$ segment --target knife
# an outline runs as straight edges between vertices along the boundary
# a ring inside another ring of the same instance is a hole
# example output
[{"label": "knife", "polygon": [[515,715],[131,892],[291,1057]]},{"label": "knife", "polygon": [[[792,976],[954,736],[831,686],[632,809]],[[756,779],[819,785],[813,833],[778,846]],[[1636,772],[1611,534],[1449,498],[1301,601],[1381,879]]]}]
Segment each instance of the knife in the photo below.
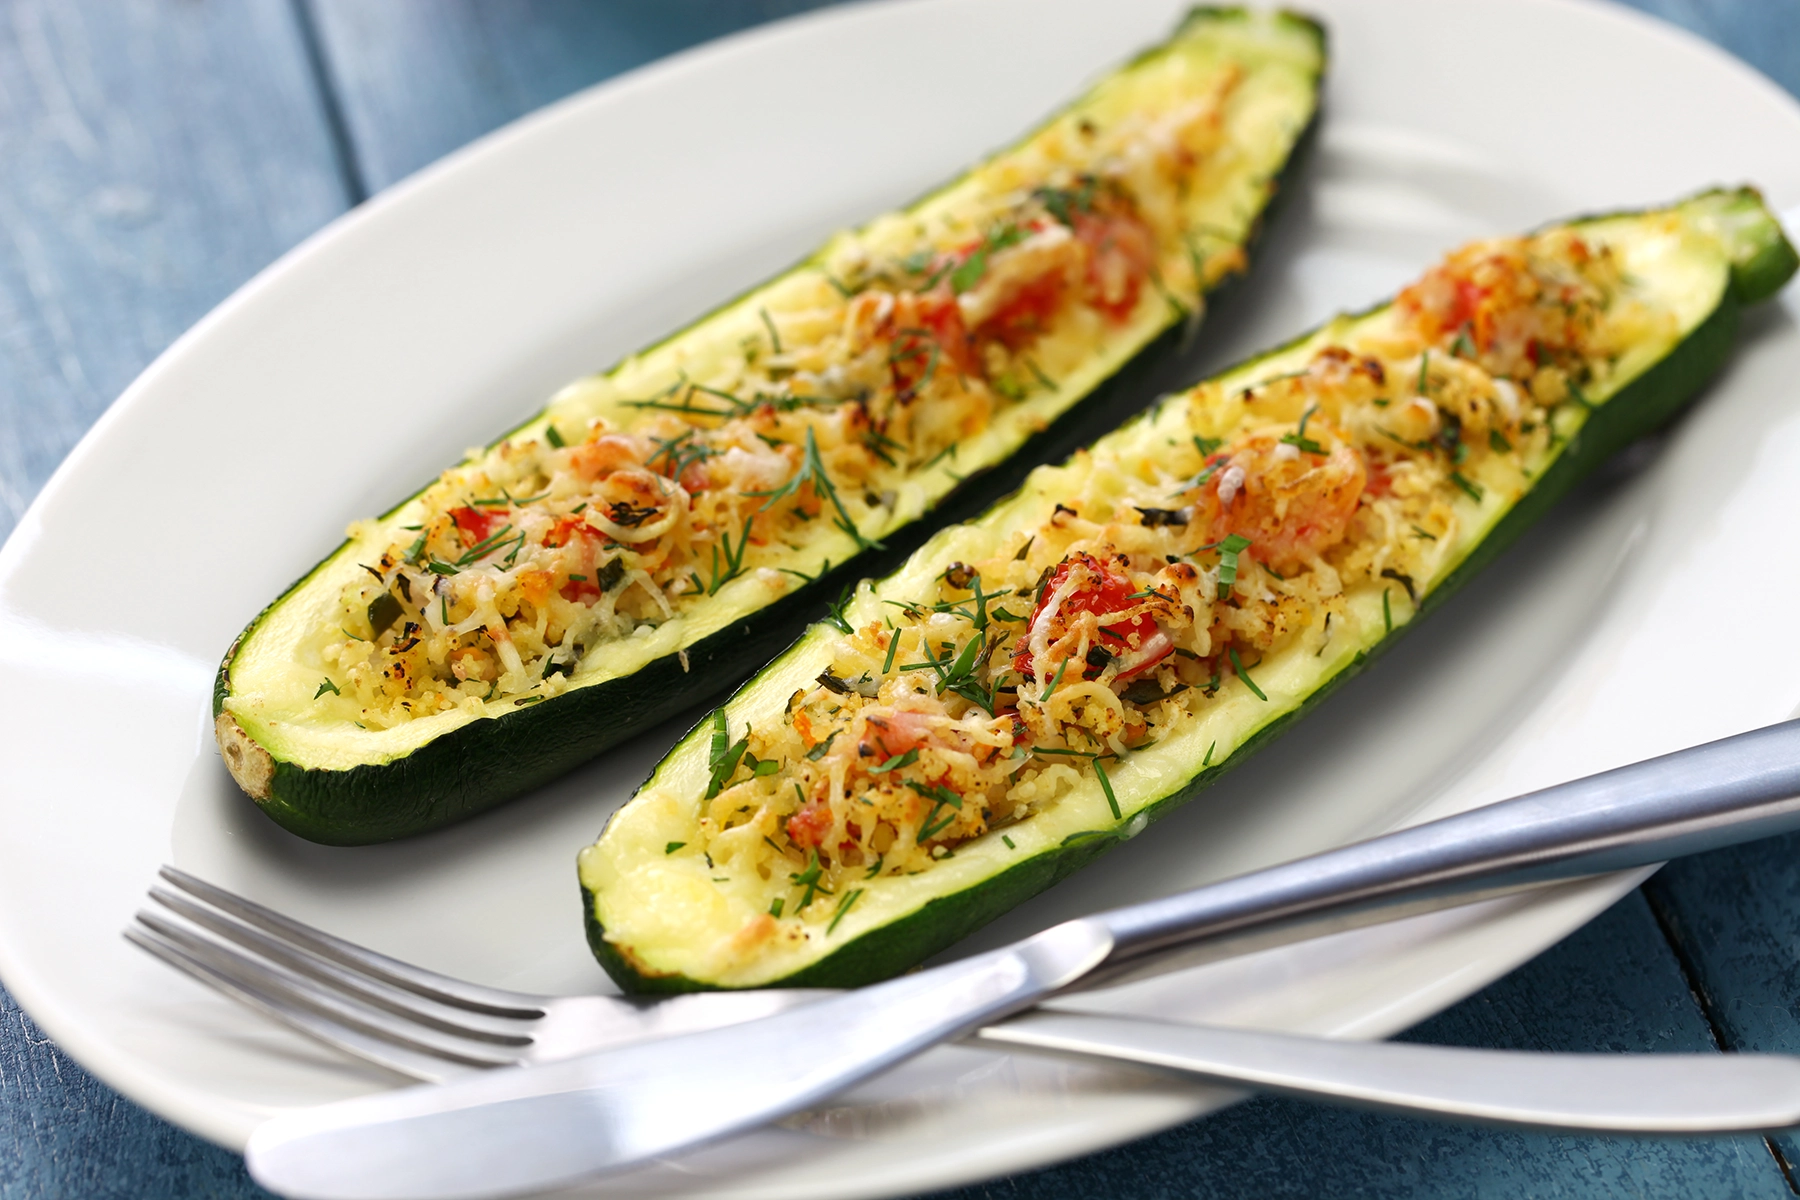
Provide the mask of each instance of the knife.
[{"label": "knife", "polygon": [[252,1177],[273,1191],[305,1200],[476,1200],[562,1186],[696,1148],[801,1111],[940,1042],[963,1037],[1076,985],[1115,980],[1152,960],[1163,968],[1172,950],[1350,915],[1494,894],[1498,890],[1619,870],[1800,828],[1800,721],[1791,721],[1575,781],[1183,893],[1066,922],[1015,944],[756,1021],[541,1065],[344,1101],[276,1117],[254,1131],[245,1152]]}]

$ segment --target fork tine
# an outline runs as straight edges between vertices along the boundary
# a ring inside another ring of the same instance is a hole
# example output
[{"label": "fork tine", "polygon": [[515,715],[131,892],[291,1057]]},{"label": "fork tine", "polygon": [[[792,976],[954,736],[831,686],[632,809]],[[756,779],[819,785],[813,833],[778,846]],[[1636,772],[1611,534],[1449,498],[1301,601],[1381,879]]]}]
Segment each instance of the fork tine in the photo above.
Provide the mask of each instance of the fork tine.
[{"label": "fork tine", "polygon": [[122,932],[125,939],[196,981],[245,1006],[341,1052],[417,1080],[441,1083],[461,1076],[475,1069],[373,1038],[308,1011],[265,996],[216,971],[173,944],[138,926],[129,926]]},{"label": "fork tine", "polygon": [[244,956],[147,911],[139,911],[136,924],[126,931],[132,941],[229,995],[246,1002],[308,1034],[359,1055],[368,1055],[370,1044],[386,1043],[386,1049],[407,1052],[398,1056],[383,1052],[374,1059],[392,1066],[396,1057],[409,1065],[394,1068],[418,1077],[421,1059],[438,1060],[429,1068],[442,1076],[447,1064],[481,1068],[515,1064],[521,1057],[502,1048],[422,1028],[387,1013],[326,991],[303,977]]},{"label": "fork tine", "polygon": [[304,947],[315,955],[406,990],[452,1006],[500,1017],[541,1017],[548,998],[463,981],[407,963],[328,934],[166,864],[158,872],[167,883],[276,938]]},{"label": "fork tine", "polygon": [[[148,896],[189,922],[253,954],[297,972],[350,999],[379,1007],[400,1017],[454,1035],[515,1047],[530,1044],[532,1024],[540,1018],[502,1017],[448,1005],[344,968],[303,948],[269,936],[231,916],[153,884]],[[193,934],[183,926],[184,934]]]}]

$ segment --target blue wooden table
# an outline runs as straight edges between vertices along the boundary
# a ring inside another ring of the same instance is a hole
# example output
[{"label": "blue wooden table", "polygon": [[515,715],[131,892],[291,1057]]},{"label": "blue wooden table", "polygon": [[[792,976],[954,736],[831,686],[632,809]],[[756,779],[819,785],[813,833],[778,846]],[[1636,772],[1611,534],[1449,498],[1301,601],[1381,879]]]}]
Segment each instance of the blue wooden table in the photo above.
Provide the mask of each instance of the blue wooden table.
[{"label": "blue wooden table", "polygon": [[[268,262],[352,205],[478,135],[572,91],[701,40],[814,6],[818,0],[8,0],[0,29],[0,537],[9,532],[49,473],[112,399],[169,342]],[[1496,1133],[1260,1100],[1143,1142],[1041,1172],[965,1189],[959,1197],[1570,1196],[1785,1197],[1796,1193],[1797,1137],[1666,1142]],[[1787,838],[1687,861],[1669,868],[1583,931],[1409,1035],[1420,1040],[1482,1046],[1595,1051],[1800,1050],[1800,838]],[[0,1200],[49,1197],[154,1199],[261,1196],[235,1156],[178,1130],[113,1093],[61,1053],[0,990]],[[1793,0],[1635,0],[1636,4],[1714,41],[1800,94],[1800,5]]]}]

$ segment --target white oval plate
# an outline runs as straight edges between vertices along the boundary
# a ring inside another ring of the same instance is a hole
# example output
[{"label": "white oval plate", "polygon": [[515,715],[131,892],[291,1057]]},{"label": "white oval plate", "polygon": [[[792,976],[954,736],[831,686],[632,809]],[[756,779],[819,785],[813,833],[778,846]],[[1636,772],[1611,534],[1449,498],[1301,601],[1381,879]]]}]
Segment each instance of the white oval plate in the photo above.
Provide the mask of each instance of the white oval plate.
[{"label": "white oval plate", "polygon": [[[1094,75],[1170,29],[1182,0],[919,0],[854,6],[781,23],[687,53],[566,101],[479,142],[337,222],[246,286],[155,362],[73,452],[0,554],[0,755],[0,974],[34,1019],[95,1074],[165,1117],[232,1147],[269,1113],[395,1085],[218,999],[129,947],[119,936],[159,863],[174,863],[385,952],[475,980],[553,993],[608,988],[582,943],[573,859],[677,732],[672,727],[484,820],[403,845],[334,851],[282,834],[235,791],[216,758],[206,713],[212,664],[248,617],[336,543],[346,522],[402,497],[465,447],[515,423],[559,383],[646,342],[796,257],[833,228],[905,200],[1031,124]],[[1157,894],[1788,716],[1800,698],[1800,640],[1784,637],[1800,578],[1791,514],[1800,510],[1800,419],[1787,399],[1800,362],[1792,299],[1748,320],[1739,355],[1703,404],[1640,468],[1591,485],[1368,674],[1200,801],[980,935],[986,945],[1079,912]],[[1800,107],[1714,48],[1622,10],[1547,0],[1324,0],[1335,52],[1323,138],[1252,283],[1210,322],[1189,377],[1388,293],[1450,244],[1586,210],[1653,204],[1713,183],[1759,182],[1777,204],[1800,202]],[[953,1048],[930,1055],[823,1114],[610,1184],[607,1195],[875,1196],[937,1188],[1061,1159],[1167,1127],[1229,1098],[1126,1074]],[[1586,921],[1635,882],[1615,878],[1270,952],[1083,999],[1085,1006],[1352,1036],[1385,1036],[1466,995]],[[1719,579],[1729,579],[1731,622],[1718,625]]]}]

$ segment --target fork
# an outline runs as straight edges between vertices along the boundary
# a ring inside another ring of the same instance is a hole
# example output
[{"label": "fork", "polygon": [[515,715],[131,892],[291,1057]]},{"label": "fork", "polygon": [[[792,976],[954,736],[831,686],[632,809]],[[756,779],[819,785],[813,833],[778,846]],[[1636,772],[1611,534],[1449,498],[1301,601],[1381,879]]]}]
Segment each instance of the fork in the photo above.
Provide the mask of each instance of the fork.
[{"label": "fork", "polygon": [[[1168,950],[1197,943],[1212,957],[1244,946],[1246,932],[1266,942],[1393,916],[1397,909],[1447,906],[1528,882],[1593,874],[1777,832],[1800,825],[1800,721],[1791,721],[1376,838],[1088,920],[1119,948],[1103,956],[1124,970],[1088,963],[1069,980],[1116,982],[1124,974],[1166,970],[1184,957]],[[356,946],[166,866],[150,897],[180,920],[145,910],[126,934],[137,944],[215,988],[344,1051],[427,1081],[447,1081],[481,1068],[542,1064],[677,1034],[700,1032],[769,1015],[831,994],[819,991],[700,993],[649,1003],[602,996],[559,998],[527,995],[458,981]],[[962,1035],[1034,1049],[1119,1058],[1203,1076],[1253,1082],[1261,1076],[1179,1063],[1115,1029],[1059,1030],[1033,1038],[1029,1021],[994,1024],[997,1012],[962,1029]],[[1341,1099],[1354,1094],[1334,1084],[1321,1092]]]},{"label": "fork", "polygon": [[[1544,1054],[1327,1039],[1071,1012],[1038,1011],[988,1025],[975,1038],[1001,1049],[1131,1065],[1195,1080],[1416,1115],[1566,1131],[1702,1134],[1772,1130],[1800,1123],[1800,1058],[1766,1055],[1669,1054],[1652,1056]],[[439,1082],[497,1067],[549,1062],[596,1050],[751,1020],[838,994],[821,988],[690,994],[647,1003],[600,995],[550,997],[487,987],[426,970],[335,937],[167,865],[148,894],[182,921],[141,910],[126,938],[206,984],[342,1051],[422,1080]]]},{"label": "fork", "polygon": [[201,982],[321,1042],[414,1079],[439,1083],[471,1071],[546,1062],[596,1050],[753,1020],[834,994],[822,988],[696,993],[643,1001],[608,995],[548,996],[507,990],[461,980],[387,956],[315,928],[166,864],[147,894],[179,921],[152,910],[139,911],[125,935],[130,941]]}]

